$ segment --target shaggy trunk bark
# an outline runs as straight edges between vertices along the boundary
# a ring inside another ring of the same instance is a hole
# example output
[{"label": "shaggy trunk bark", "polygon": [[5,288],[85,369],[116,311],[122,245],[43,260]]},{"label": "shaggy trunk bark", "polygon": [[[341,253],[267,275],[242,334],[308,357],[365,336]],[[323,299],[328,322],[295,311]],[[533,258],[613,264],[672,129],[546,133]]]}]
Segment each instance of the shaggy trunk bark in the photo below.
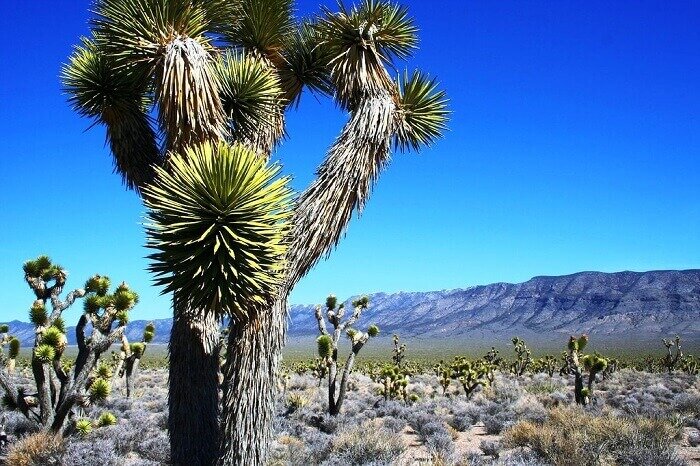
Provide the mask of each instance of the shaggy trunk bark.
[{"label": "shaggy trunk bark", "polygon": [[138,371],[138,367],[140,362],[140,358],[135,358],[127,367],[125,372],[126,386],[126,397],[130,398],[133,393],[134,389],[135,381],[135,376]]},{"label": "shaggy trunk bark", "polygon": [[224,372],[221,453],[218,464],[222,466],[244,465],[249,466],[264,466],[271,438],[275,406],[276,385],[287,324],[286,296],[276,301],[270,308],[260,310],[258,317],[243,325],[230,324]]},{"label": "shaggy trunk bark", "polygon": [[581,373],[577,371],[575,375],[575,399],[576,403],[585,406],[586,404],[586,399],[582,393],[584,386],[583,381],[583,377]]},{"label": "shaggy trunk bark", "polygon": [[215,464],[218,452],[219,438],[219,426],[218,422],[219,406],[218,400],[219,394],[219,349],[220,329],[218,321],[212,313],[203,314],[189,309],[176,309],[169,345],[169,395],[168,402],[169,410],[168,427],[170,438],[172,464],[179,466],[209,466]]}]

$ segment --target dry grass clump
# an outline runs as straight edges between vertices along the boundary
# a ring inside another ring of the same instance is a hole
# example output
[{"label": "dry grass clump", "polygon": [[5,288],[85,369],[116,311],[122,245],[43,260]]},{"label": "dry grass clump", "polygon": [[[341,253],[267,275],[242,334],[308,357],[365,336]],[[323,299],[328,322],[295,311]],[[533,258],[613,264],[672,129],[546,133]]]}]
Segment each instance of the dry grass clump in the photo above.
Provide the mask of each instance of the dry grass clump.
[{"label": "dry grass clump", "polygon": [[9,451],[6,460],[7,464],[15,466],[47,466],[60,464],[61,457],[64,449],[63,441],[58,437],[45,432],[41,432],[25,437],[13,445]]},{"label": "dry grass clump", "polygon": [[503,438],[503,443],[507,448],[528,447],[543,459],[557,465],[622,465],[631,464],[664,465],[684,464],[676,458],[670,442],[680,435],[679,428],[662,419],[635,417],[620,417],[608,412],[593,414],[578,407],[554,408],[547,419],[541,424],[528,421],[520,421],[506,431]]}]

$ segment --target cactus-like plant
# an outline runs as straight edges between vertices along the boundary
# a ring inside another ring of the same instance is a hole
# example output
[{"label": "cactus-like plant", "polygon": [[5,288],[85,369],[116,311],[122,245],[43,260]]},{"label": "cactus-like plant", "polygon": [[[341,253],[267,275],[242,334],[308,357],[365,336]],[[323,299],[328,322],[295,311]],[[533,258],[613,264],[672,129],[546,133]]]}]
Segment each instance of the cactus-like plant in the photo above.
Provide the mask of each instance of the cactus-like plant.
[{"label": "cactus-like plant", "polygon": [[392,338],[393,344],[392,361],[395,366],[401,367],[403,363],[405,357],[406,345],[401,343],[400,342],[400,337],[398,334],[394,334]]},{"label": "cactus-like plant", "polygon": [[[320,335],[316,340],[318,355],[327,368],[328,382],[328,412],[332,415],[339,415],[344,400],[350,375],[357,355],[366,342],[379,334],[379,328],[373,324],[369,326],[365,333],[352,327],[359,319],[364,311],[369,305],[369,299],[364,296],[352,302],[353,312],[347,319],[343,320],[345,313],[345,304],[338,304],[337,299],[334,295],[329,295],[326,300],[325,309],[325,319],[320,305],[316,307],[315,314]],[[346,360],[342,375],[339,380],[338,361],[338,349],[340,337],[344,331],[351,344],[351,350]],[[333,327],[332,334],[327,330],[326,319]]]},{"label": "cactus-like plant", "polygon": [[667,352],[662,361],[663,364],[669,374],[673,372],[676,368],[679,362],[683,358],[683,354],[681,346],[681,338],[677,335],[672,339],[663,339],[662,341],[665,347]]},{"label": "cactus-like plant", "polygon": [[516,354],[516,358],[511,367],[511,372],[517,376],[522,376],[532,362],[531,353],[524,340],[516,336],[511,339],[512,343],[514,346],[514,350]]},{"label": "cactus-like plant", "polygon": [[119,380],[125,378],[126,394],[127,398],[131,397],[134,391],[136,378],[141,361],[146,351],[148,345],[153,339],[155,335],[155,326],[153,322],[148,322],[144,328],[141,342],[129,343],[127,336],[124,334],[121,335],[121,345],[119,354],[116,358],[115,368],[111,377],[113,385]]},{"label": "cactus-like plant", "polygon": [[690,375],[698,375],[699,371],[699,361],[695,356],[691,355],[687,355],[682,358],[679,364],[679,368],[687,374]]},{"label": "cactus-like plant", "polygon": [[[0,327],[0,365],[5,367],[7,373],[11,375],[15,373],[16,359],[19,355],[20,347],[20,341],[15,337],[9,333],[10,329],[8,324],[2,324]],[[5,349],[7,346],[7,354],[5,354]]]},{"label": "cactus-like plant", "polygon": [[[601,373],[607,368],[608,360],[596,353],[592,354],[584,354],[583,351],[587,345],[589,340],[588,335],[584,334],[579,337],[572,335],[570,338],[567,346],[568,350],[566,361],[566,373],[574,375],[574,398],[576,403],[584,406],[589,404],[591,400],[593,392],[593,385],[596,380],[596,376]],[[584,382],[584,378],[588,379]]]},{"label": "cactus-like plant", "polygon": [[[70,292],[62,300],[61,295],[67,279],[67,272],[45,255],[24,263],[24,278],[32,291],[35,299],[30,309],[30,319],[35,326],[35,340],[32,351],[32,371],[36,388],[36,395],[28,396],[23,387],[17,387],[11,377],[13,370],[0,369],[0,387],[4,390],[7,404],[20,411],[32,421],[61,436],[73,423],[68,421],[75,416],[76,405],[91,401],[96,402],[102,400],[109,394],[108,371],[105,365],[100,363],[100,356],[124,333],[124,326],[120,324],[119,315],[125,315],[138,302],[138,296],[125,285],[118,286],[114,293],[109,293],[110,282],[108,277],[96,275],[87,280],[84,287]],[[76,338],[78,345],[78,353],[73,365],[63,355],[68,342],[62,312],[69,308],[78,298],[84,298],[84,311],[76,327]],[[19,351],[19,341],[9,340],[9,355],[15,357]],[[51,313],[46,307],[51,304]]]},{"label": "cactus-like plant", "polygon": [[410,379],[406,371],[399,366],[394,364],[385,364],[379,368],[378,372],[372,376],[374,381],[380,384],[379,394],[383,396],[387,400],[392,400],[396,399],[404,402],[408,400],[408,387]]},{"label": "cactus-like plant", "polygon": [[471,361],[464,357],[457,356],[449,366],[450,378],[457,381],[462,387],[466,397],[469,398],[478,387],[484,387],[489,386],[489,364],[482,360]]}]

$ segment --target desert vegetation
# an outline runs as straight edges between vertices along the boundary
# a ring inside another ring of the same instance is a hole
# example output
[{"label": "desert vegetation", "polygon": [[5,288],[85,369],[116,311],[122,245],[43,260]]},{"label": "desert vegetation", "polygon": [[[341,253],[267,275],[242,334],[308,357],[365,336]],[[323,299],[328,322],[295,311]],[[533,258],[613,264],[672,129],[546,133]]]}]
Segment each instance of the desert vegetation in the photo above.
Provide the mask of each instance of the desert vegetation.
[{"label": "desert vegetation", "polygon": [[[522,362],[522,352],[515,351],[512,358],[502,357],[493,349],[481,358],[458,357],[449,362],[412,361],[409,345],[394,334],[393,348],[385,359],[362,360],[356,347],[359,336],[345,327],[346,341],[318,343],[319,359],[284,363],[280,375],[269,464],[289,465],[382,464],[509,465],[690,465],[700,458],[700,382],[695,372],[678,367],[669,373],[662,346],[650,373],[647,358],[617,360],[615,370],[609,370],[611,358],[583,351],[591,345],[589,336],[571,336],[561,357],[547,356],[518,374],[512,368]],[[3,404],[2,420],[9,447],[4,452],[8,464],[154,465],[171,463],[167,426],[167,371],[155,361],[146,364],[130,394],[116,390],[78,407],[81,416],[72,418],[72,428],[57,436],[10,403]],[[18,358],[13,379],[17,387],[33,387],[32,359]],[[121,364],[116,352],[112,357],[102,356],[94,373],[106,377]],[[332,295],[319,310],[343,320],[342,309]],[[360,298],[354,301],[354,324],[369,303]],[[342,373],[342,385],[331,369]],[[550,361],[557,361],[558,370],[552,371]],[[342,386],[342,402],[336,403]],[[527,344],[518,337],[520,347]]]}]

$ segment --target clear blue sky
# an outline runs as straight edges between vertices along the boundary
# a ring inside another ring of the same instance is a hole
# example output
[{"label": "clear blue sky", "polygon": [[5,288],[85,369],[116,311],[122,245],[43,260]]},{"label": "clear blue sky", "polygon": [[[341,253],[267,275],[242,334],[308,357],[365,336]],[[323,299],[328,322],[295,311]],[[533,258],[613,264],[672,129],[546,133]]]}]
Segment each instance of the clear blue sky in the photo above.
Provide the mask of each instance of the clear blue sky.
[{"label": "clear blue sky", "polygon": [[[292,296],[292,303],[318,303],[331,291],[342,297],[362,292],[445,289],[500,281],[519,282],[536,275],[564,274],[584,270],[604,271],[700,268],[700,3],[692,1],[618,2],[442,1],[432,2],[405,0],[421,31],[420,49],[406,67],[419,67],[439,77],[451,100],[450,132],[435,147],[419,155],[398,153],[379,183],[361,220],[354,220],[338,250],[301,282]],[[104,130],[73,114],[60,90],[58,71],[80,36],[87,33],[89,0],[11,2],[0,17],[0,178],[0,321],[26,317],[32,297],[22,279],[21,263],[44,252],[69,269],[71,288],[80,286],[95,271],[132,284],[142,294],[134,318],[169,317],[169,300],[150,284],[141,222],[144,211],[136,195],[123,189],[104,144]],[[278,153],[298,189],[304,188],[346,118],[329,103],[307,96],[299,110],[288,115],[290,137]],[[300,13],[316,11],[320,0],[299,1]]]}]

